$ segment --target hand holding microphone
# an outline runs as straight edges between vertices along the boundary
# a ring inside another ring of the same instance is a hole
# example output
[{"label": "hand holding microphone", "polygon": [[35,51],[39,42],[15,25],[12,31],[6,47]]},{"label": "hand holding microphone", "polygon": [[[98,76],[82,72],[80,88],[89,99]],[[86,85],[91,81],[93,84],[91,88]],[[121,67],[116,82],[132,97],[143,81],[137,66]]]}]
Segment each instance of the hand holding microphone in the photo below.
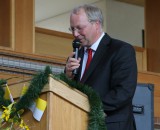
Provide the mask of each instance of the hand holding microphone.
[{"label": "hand holding microphone", "polygon": [[[75,59],[79,60],[78,59],[78,51],[81,44],[79,40],[77,39],[76,39],[72,42],[73,50],[75,53],[75,57],[74,55]],[[76,76],[78,69],[77,67],[75,70],[74,68],[73,74],[75,74]]]},{"label": "hand holding microphone", "polygon": [[78,52],[80,45],[80,41],[76,39],[72,42],[73,50],[75,52],[72,52],[68,59],[66,64],[65,71],[66,75],[70,78],[71,78],[75,77],[73,76],[77,74],[77,69],[80,65],[80,61],[78,57]]}]

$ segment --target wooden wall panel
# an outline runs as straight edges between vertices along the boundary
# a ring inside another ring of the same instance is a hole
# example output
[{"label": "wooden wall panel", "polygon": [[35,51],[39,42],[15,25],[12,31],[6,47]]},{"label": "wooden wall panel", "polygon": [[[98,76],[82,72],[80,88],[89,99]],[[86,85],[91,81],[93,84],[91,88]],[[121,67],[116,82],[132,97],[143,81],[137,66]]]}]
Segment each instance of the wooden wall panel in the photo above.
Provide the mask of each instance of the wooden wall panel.
[{"label": "wooden wall panel", "polygon": [[57,56],[65,57],[67,58],[70,54],[72,51],[72,39],[63,38],[55,36],[48,35],[40,33],[36,33],[35,38],[36,42],[35,47],[35,53],[38,54],[44,55]]},{"label": "wooden wall panel", "polygon": [[60,32],[55,31],[41,28],[36,28],[35,39],[35,54],[45,55],[56,56],[67,58],[71,53],[73,51],[72,46],[73,36],[71,34]]},{"label": "wooden wall panel", "polygon": [[147,62],[146,53],[146,49],[139,47],[134,46],[136,54],[136,59],[137,63],[138,71],[147,71]]},{"label": "wooden wall panel", "polygon": [[16,34],[15,41],[15,51],[20,52],[29,53],[33,53],[34,43],[34,0],[15,0],[15,36]]},{"label": "wooden wall panel", "polygon": [[145,3],[145,40],[147,51],[147,59],[148,71],[156,72],[160,72],[160,1],[158,0],[146,0]]},{"label": "wooden wall panel", "polygon": [[11,0],[0,0],[0,46],[3,47],[10,47],[11,45]]}]

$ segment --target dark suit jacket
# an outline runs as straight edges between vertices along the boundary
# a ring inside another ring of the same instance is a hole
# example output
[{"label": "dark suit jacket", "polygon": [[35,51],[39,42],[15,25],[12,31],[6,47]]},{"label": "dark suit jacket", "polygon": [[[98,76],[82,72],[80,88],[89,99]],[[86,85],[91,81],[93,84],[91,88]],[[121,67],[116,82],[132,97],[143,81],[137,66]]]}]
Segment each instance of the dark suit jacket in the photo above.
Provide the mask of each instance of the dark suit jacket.
[{"label": "dark suit jacket", "polygon": [[[119,40],[113,39],[106,34],[105,35],[102,39],[96,51],[88,69],[82,79],[81,82],[90,86],[99,94],[104,106],[104,112],[107,114],[106,121],[107,126],[108,130],[135,130],[133,113],[132,112],[132,100],[135,90],[137,82],[137,66],[136,62],[135,51],[133,47],[131,45]],[[78,71],[78,75],[76,77],[75,75],[75,80],[80,81],[80,78],[82,63],[81,64]],[[83,61],[84,48],[82,47],[79,51],[80,57],[83,59],[80,61]]]}]

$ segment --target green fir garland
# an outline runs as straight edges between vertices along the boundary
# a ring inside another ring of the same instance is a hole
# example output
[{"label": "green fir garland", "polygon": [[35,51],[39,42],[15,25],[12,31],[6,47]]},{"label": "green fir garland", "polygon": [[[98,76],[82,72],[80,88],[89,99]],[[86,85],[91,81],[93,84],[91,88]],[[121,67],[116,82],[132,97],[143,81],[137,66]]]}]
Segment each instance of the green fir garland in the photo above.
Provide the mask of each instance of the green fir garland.
[{"label": "green fir garland", "polygon": [[1,105],[6,106],[7,106],[11,103],[10,100],[5,100],[4,97],[5,93],[2,86],[6,84],[8,82],[6,80],[2,79],[0,81],[0,108],[3,106]]},{"label": "green fir garland", "polygon": [[[86,85],[79,83],[76,82],[66,77],[67,76],[63,73],[56,75],[53,74],[49,66],[46,66],[45,70],[34,75],[32,80],[31,81],[28,89],[26,93],[20,99],[15,105],[16,111],[13,112],[12,115],[15,115],[18,111],[22,109],[26,109],[31,105],[34,100],[38,98],[41,92],[44,87],[48,82],[48,78],[51,73],[53,75],[52,77],[57,80],[61,80],[63,81],[73,88],[75,88],[87,95],[88,97],[89,102],[90,106],[90,112],[88,113],[89,119],[88,130],[106,130],[105,119],[104,113],[103,110],[103,106],[99,96],[96,94],[92,88]],[[0,82],[0,109],[2,106],[7,106],[11,103],[9,100],[5,100],[4,97],[4,91],[2,87],[8,81],[1,79]]]}]

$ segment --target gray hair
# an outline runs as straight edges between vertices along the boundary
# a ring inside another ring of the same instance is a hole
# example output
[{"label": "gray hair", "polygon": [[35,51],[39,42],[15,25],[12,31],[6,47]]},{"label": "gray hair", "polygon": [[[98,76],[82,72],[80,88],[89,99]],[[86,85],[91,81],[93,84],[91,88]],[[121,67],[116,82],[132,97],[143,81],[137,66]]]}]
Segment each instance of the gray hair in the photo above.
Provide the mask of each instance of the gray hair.
[{"label": "gray hair", "polygon": [[73,9],[72,13],[75,14],[77,14],[82,8],[84,10],[88,18],[89,22],[93,22],[100,21],[98,22],[102,25],[100,26],[103,27],[103,18],[102,11],[97,7],[93,5],[84,4],[86,5],[81,5]]}]

